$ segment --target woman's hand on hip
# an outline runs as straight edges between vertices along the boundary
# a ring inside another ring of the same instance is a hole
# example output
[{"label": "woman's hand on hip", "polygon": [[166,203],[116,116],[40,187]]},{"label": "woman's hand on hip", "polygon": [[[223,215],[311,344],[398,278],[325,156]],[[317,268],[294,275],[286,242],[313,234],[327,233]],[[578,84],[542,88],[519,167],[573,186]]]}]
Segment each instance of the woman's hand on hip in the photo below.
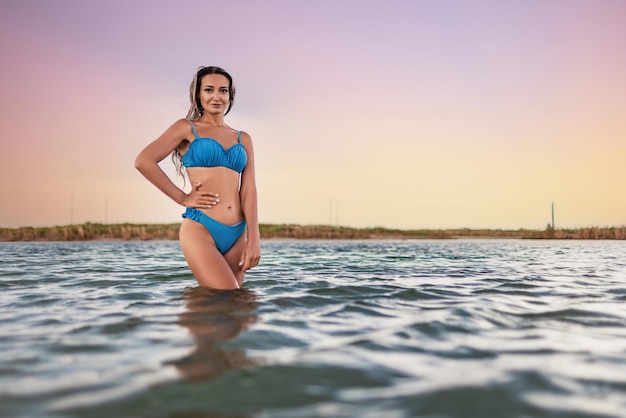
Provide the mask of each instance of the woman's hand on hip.
[{"label": "woman's hand on hip", "polygon": [[191,191],[186,196],[182,203],[183,206],[186,207],[200,209],[209,209],[219,203],[219,196],[218,194],[205,191],[201,191],[200,188],[203,185],[199,182],[194,184],[194,185]]}]

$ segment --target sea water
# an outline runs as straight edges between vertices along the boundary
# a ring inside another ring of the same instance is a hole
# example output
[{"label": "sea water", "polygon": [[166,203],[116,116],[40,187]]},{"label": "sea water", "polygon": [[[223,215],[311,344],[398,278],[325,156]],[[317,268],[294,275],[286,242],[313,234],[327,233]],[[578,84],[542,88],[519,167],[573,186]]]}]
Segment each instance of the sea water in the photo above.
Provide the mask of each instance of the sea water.
[{"label": "sea water", "polygon": [[626,417],[626,241],[527,241],[519,240],[264,241],[262,263],[248,273],[243,291],[214,292],[197,286],[175,241],[119,242],[66,242],[0,243],[0,417],[450,417]]}]

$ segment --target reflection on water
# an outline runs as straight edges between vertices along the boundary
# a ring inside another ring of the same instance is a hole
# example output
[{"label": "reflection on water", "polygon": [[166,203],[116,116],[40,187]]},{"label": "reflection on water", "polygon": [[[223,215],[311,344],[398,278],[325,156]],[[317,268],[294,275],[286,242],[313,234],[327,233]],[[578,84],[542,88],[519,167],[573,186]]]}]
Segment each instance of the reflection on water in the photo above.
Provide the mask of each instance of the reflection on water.
[{"label": "reflection on water", "polygon": [[256,296],[252,291],[245,289],[222,291],[213,290],[205,287],[197,287],[186,290],[181,298],[185,301],[186,310],[179,315],[179,324],[188,329],[194,339],[195,347],[192,352],[180,359],[168,363],[174,365],[184,378],[192,380],[198,380],[207,379],[228,370],[250,366],[254,364],[246,355],[244,351],[225,347],[223,343],[234,338],[257,320],[256,309]]}]

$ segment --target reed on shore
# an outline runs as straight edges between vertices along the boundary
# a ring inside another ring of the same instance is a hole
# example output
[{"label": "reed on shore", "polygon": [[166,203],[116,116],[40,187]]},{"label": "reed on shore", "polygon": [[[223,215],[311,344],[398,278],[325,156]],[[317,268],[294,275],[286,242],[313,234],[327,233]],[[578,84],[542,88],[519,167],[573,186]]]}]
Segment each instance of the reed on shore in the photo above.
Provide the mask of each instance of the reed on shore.
[{"label": "reed on shore", "polygon": [[[556,229],[534,230],[524,229],[512,230],[490,229],[418,229],[406,230],[377,227],[367,228],[356,228],[340,226],[284,224],[260,224],[261,238],[312,239],[446,239],[469,238],[550,239],[579,239],[586,240],[593,239],[622,240],[626,239],[626,226],[616,227],[592,227],[573,229]],[[104,224],[87,222],[82,224],[46,227],[0,228],[0,241],[77,241],[100,240],[177,240],[180,223],[164,224]]]}]

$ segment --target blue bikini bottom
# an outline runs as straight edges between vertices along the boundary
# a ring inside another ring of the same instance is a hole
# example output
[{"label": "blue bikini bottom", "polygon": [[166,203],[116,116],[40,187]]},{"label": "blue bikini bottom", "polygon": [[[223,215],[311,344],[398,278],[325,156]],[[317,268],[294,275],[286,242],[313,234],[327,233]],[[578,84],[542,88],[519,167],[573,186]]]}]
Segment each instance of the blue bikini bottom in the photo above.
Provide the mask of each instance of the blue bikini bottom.
[{"label": "blue bikini bottom", "polygon": [[246,228],[246,222],[244,220],[234,225],[226,225],[215,220],[196,208],[187,208],[181,217],[190,219],[203,225],[212,236],[217,248],[222,255],[228,252],[244,232]]}]

